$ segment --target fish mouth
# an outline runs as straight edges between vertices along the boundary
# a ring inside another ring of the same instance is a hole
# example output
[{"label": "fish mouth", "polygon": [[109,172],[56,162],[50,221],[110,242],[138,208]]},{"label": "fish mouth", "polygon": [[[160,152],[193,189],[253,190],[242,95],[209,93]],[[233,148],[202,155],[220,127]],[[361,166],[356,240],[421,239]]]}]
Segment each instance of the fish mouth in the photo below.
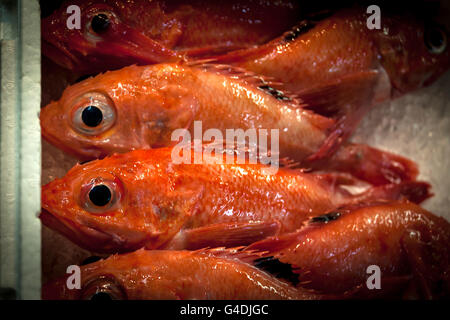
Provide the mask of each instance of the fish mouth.
[{"label": "fish mouth", "polygon": [[43,207],[39,216],[41,222],[52,230],[56,230],[67,237],[70,240],[81,247],[97,253],[110,253],[115,252],[111,249],[119,247],[121,243],[117,242],[123,242],[116,237],[103,231],[94,228],[79,224],[71,220],[62,217],[51,212]]},{"label": "fish mouth", "polygon": [[58,102],[53,102],[40,110],[40,114],[39,116],[40,120],[41,134],[43,138],[51,144],[67,153],[68,154],[80,160],[84,161],[106,157],[107,153],[99,147],[87,144],[74,143],[73,139],[66,143],[61,139],[67,132],[62,131],[58,133],[54,130],[60,127],[54,125],[55,121],[54,110]]},{"label": "fish mouth", "polygon": [[[97,47],[100,43],[109,47],[107,57],[114,53],[118,57],[122,56],[127,61],[126,66],[134,63],[142,65],[160,63],[175,62],[180,61],[185,59],[183,55],[165,46],[159,42],[150,38],[142,32],[126,25],[122,25],[122,32],[103,37],[102,40],[97,43]],[[124,34],[128,35],[125,37],[122,35]]]},{"label": "fish mouth", "polygon": [[43,54],[53,61],[57,64],[66,69],[73,71],[79,63],[79,59],[73,54],[64,46],[61,44],[55,44],[45,39],[44,38],[41,44]]}]

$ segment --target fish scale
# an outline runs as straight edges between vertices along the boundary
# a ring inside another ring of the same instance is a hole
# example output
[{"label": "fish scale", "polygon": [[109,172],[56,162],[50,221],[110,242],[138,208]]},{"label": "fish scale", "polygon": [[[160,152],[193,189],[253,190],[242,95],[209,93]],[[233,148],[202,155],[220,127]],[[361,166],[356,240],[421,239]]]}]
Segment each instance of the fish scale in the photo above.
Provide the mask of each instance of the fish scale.
[{"label": "fish scale", "polygon": [[[429,184],[415,181],[369,188],[365,192],[352,195],[343,187],[351,181],[335,173],[317,174],[281,168],[275,173],[266,171],[268,167],[260,164],[238,164],[236,156],[231,163],[175,163],[172,159],[173,148],[159,148],[148,150],[138,150],[75,166],[63,178],[54,180],[42,188],[42,212],[40,216],[43,223],[62,233],[81,246],[96,252],[125,252],[144,247],[148,248],[193,249],[205,247],[245,245],[270,235],[282,234],[301,228],[310,217],[328,212],[342,206],[378,199],[411,199],[419,202],[429,196]],[[91,197],[91,189],[102,186],[101,190],[108,190],[107,199],[112,199],[107,203],[97,203]],[[204,155],[203,151],[192,149],[191,158]],[[215,154],[213,159],[223,161],[223,154]]]},{"label": "fish scale", "polygon": [[[353,124],[348,128],[331,119],[307,110],[299,98],[294,97],[287,101],[260,87],[267,85],[272,88],[272,82],[239,68],[197,62],[190,64],[181,63],[163,64],[142,67],[132,66],[84,80],[67,88],[60,99],[51,103],[42,109],[40,116],[42,132],[45,139],[66,151],[83,159],[100,158],[115,152],[124,152],[141,148],[155,148],[174,145],[171,134],[178,129],[188,129],[192,139],[201,139],[206,130],[215,129],[221,132],[220,140],[226,140],[226,129],[236,130],[263,129],[267,131],[267,148],[279,144],[279,158],[288,158],[307,168],[325,169],[332,164],[334,169],[352,173],[375,184],[389,183],[391,179],[401,181],[414,179],[418,170],[412,162],[401,157],[360,145],[344,145],[336,158],[333,154],[346,139],[341,135],[352,132]],[[97,127],[89,127],[78,116],[88,106],[101,107],[103,119]],[[365,90],[369,96],[374,75],[368,73],[368,77],[358,89]],[[201,121],[201,137],[194,136],[196,121]],[[272,130],[278,130],[279,141],[272,140]],[[353,157],[354,149],[360,149],[362,156],[358,159]],[[308,160],[317,154],[319,160]],[[330,159],[328,163],[318,163],[324,159]],[[256,132],[261,140],[261,131]],[[284,91],[283,96],[290,96]]]}]

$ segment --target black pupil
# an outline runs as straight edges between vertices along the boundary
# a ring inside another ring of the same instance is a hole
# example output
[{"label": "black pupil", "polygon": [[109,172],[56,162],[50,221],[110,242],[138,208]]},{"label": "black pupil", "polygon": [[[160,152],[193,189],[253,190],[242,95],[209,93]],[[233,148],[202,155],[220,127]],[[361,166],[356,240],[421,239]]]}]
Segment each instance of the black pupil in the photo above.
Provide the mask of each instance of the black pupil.
[{"label": "black pupil", "polygon": [[98,108],[94,106],[88,106],[83,110],[82,115],[82,120],[85,125],[91,127],[95,127],[99,125],[102,121],[103,120],[103,116],[102,111]]},{"label": "black pupil", "polygon": [[430,33],[430,42],[432,46],[437,47],[441,47],[444,41],[443,35],[442,35],[441,31],[440,31],[436,29],[432,29]]},{"label": "black pupil", "polygon": [[113,300],[111,296],[108,293],[100,291],[101,292],[97,292],[93,295],[92,296],[90,300],[95,301],[102,301]]},{"label": "black pupil", "polygon": [[108,29],[110,22],[108,16],[104,14],[98,14],[92,18],[91,25],[93,31],[97,33],[100,33],[105,31]]},{"label": "black pupil", "polygon": [[103,185],[97,185],[90,190],[89,194],[89,198],[92,203],[97,206],[104,206],[110,202],[111,198],[111,192],[109,188],[107,186]]}]

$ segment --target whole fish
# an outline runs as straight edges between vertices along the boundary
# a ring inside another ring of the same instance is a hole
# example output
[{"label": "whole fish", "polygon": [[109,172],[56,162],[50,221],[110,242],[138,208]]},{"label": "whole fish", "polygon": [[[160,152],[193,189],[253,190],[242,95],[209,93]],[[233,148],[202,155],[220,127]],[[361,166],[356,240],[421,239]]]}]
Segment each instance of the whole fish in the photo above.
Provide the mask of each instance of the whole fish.
[{"label": "whole fish", "polygon": [[[293,266],[293,272],[297,275],[296,282],[300,286],[324,293],[353,292],[361,297],[375,294],[380,297],[394,296],[405,290],[406,297],[431,298],[448,298],[450,294],[450,225],[445,219],[434,215],[416,205],[406,202],[393,202],[389,203],[377,203],[365,206],[358,205],[351,208],[344,208],[311,219],[308,225],[296,232],[260,241],[250,246],[249,250],[264,250],[269,261],[275,259]],[[367,283],[377,267],[379,271],[380,281],[378,290],[368,290]]]},{"label": "whole fish", "polygon": [[[380,73],[374,97],[376,102],[395,97],[430,84],[449,68],[450,62],[449,48],[447,42],[448,35],[445,29],[434,22],[409,14],[390,12],[381,7],[380,29],[368,29],[369,14],[366,13],[367,7],[357,7],[338,11],[329,17],[318,21],[308,20],[303,21],[282,36],[264,45],[249,49],[237,50],[216,58],[218,62],[235,65],[265,76],[269,76],[283,83],[291,91],[298,94],[308,103],[308,96],[315,101],[315,110],[330,115],[343,105],[328,103],[328,99],[339,100],[339,95],[348,95],[353,83],[361,81],[370,70]],[[334,95],[322,95],[323,90],[334,91]],[[317,99],[322,99],[322,104],[318,103]],[[359,92],[352,91],[353,96]]]},{"label": "whole fish", "polygon": [[[66,2],[51,15],[42,20],[43,53],[54,61],[62,66],[80,74],[93,74],[134,64],[146,64],[175,61],[186,56],[200,56],[205,54],[218,53],[264,43],[278,36],[295,24],[299,16],[299,7],[296,1],[285,0],[276,2],[257,0],[206,1],[202,0],[187,1],[161,0],[129,0],[125,2],[117,0],[72,0]],[[74,23],[74,4],[80,8],[80,27],[69,29],[69,23]]]},{"label": "whole fish", "polygon": [[[175,145],[171,135],[178,129],[188,129],[191,137],[195,137],[195,121],[201,121],[201,135],[209,129],[218,129],[225,138],[228,129],[257,130],[267,130],[267,139],[279,144],[279,156],[298,162],[304,167],[318,168],[321,166],[307,159],[319,153],[321,159],[330,159],[334,169],[352,173],[363,179],[370,177],[369,182],[376,184],[415,178],[417,171],[415,164],[404,158],[363,146],[349,145],[335,157],[331,157],[343,142],[342,132],[350,132],[350,128],[343,128],[334,120],[305,109],[301,101],[271,87],[271,83],[243,70],[224,65],[171,63],[146,66],[131,66],[87,79],[67,88],[59,100],[51,103],[41,110],[40,118],[43,137],[58,147],[82,159],[100,158],[113,153],[145,148],[152,148]],[[373,78],[368,77],[353,88],[361,94],[371,95]],[[272,130],[277,130],[279,141],[272,140]],[[353,161],[356,148],[360,161]],[[365,165],[369,160],[373,165]]]},{"label": "whole fish", "polygon": [[189,300],[196,299],[221,300],[242,299],[246,300],[301,299],[322,299],[327,297],[304,290],[298,289],[266,272],[244,261],[255,259],[255,255],[236,254],[224,252],[218,257],[214,250],[190,251],[140,250],[135,252],[122,255],[114,255],[105,260],[101,260],[81,267],[81,288],[69,290],[67,286],[67,276],[46,284],[42,289],[42,298],[49,300],[61,299],[74,300],[153,300],[157,299],[172,300]]},{"label": "whole fish", "polygon": [[[63,178],[55,180],[42,187],[42,211],[40,218],[45,225],[60,232],[82,247],[95,252],[121,252],[130,251],[143,247],[149,248],[192,249],[207,247],[246,245],[269,236],[296,230],[312,216],[346,205],[377,199],[409,199],[419,202],[427,198],[429,185],[421,182],[407,182],[370,188],[362,193],[352,194],[345,189],[354,182],[344,176],[336,174],[315,174],[280,168],[275,174],[265,171],[269,167],[259,164],[238,164],[235,158],[232,163],[224,161],[223,154],[208,155],[210,160],[199,164],[181,163],[172,160],[174,148],[161,148],[150,150],[138,150],[75,166]],[[192,150],[191,159],[206,157],[206,152]]]}]

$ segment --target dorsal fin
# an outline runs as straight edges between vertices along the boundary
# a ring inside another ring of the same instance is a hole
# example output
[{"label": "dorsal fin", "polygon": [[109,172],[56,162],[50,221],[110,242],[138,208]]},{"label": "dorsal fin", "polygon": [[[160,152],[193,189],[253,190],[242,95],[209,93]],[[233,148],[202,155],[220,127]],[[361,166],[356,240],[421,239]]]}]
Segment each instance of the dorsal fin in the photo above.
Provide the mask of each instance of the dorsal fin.
[{"label": "dorsal fin", "polygon": [[191,251],[196,254],[201,254],[215,257],[220,258],[238,260],[245,263],[252,265],[254,261],[263,257],[266,252],[259,250],[245,250],[246,246],[241,246],[237,247],[229,248],[221,247],[209,248],[209,247]]},{"label": "dorsal fin", "polygon": [[[282,169],[289,170],[300,173],[304,173],[312,170],[305,167],[299,162],[288,157],[279,158],[279,151],[278,153],[266,149],[262,149],[259,145],[252,148],[246,145],[240,145],[232,142],[228,144],[226,139],[220,140],[217,139],[211,142],[206,142],[202,143],[202,151],[207,151],[209,152],[213,150],[218,153],[211,153],[211,155],[216,156],[234,155],[237,158],[244,160],[246,164],[253,164],[257,163],[269,166],[275,166]],[[190,147],[195,151],[195,142],[191,142]]]},{"label": "dorsal fin", "polygon": [[220,64],[214,59],[205,59],[191,62],[186,62],[188,66],[193,68],[200,69],[204,71],[226,76],[237,80],[241,80],[280,101],[284,102],[289,106],[293,108],[303,108],[307,107],[299,97],[285,89],[283,84],[274,80],[273,78],[265,76],[258,75],[244,68],[233,66],[226,64]]},{"label": "dorsal fin", "polygon": [[204,248],[199,250],[193,251],[196,254],[200,254],[212,256],[218,258],[238,260],[242,262],[253,266],[258,269],[267,273],[279,279],[283,279],[295,286],[299,283],[298,276],[295,272],[295,267],[288,263],[284,263],[272,256],[266,256],[266,251],[253,250],[249,250],[244,247],[227,248],[221,247],[216,248]]},{"label": "dorsal fin", "polygon": [[214,60],[216,64],[217,63],[227,63],[231,64],[254,60],[272,52],[276,48],[281,45],[285,45],[290,43],[294,41],[315,27],[316,23],[309,19],[305,19],[296,24],[295,26],[280,36],[264,44],[250,48],[233,51],[229,52],[225,54],[210,57],[210,60]]},{"label": "dorsal fin", "polygon": [[318,216],[316,216],[310,219],[309,223],[327,223],[331,221],[337,220],[342,214],[338,211],[334,211]]},{"label": "dorsal fin", "polygon": [[254,260],[253,264],[255,267],[268,273],[279,279],[282,279],[296,286],[299,284],[299,275],[295,272],[296,268],[292,265],[287,263],[282,262],[278,259],[272,256],[264,257]]},{"label": "dorsal fin", "polygon": [[316,24],[309,20],[303,20],[290,30],[288,31],[281,37],[282,41],[287,42],[291,42],[298,38],[300,36],[306,33],[312,29],[316,26]]}]

